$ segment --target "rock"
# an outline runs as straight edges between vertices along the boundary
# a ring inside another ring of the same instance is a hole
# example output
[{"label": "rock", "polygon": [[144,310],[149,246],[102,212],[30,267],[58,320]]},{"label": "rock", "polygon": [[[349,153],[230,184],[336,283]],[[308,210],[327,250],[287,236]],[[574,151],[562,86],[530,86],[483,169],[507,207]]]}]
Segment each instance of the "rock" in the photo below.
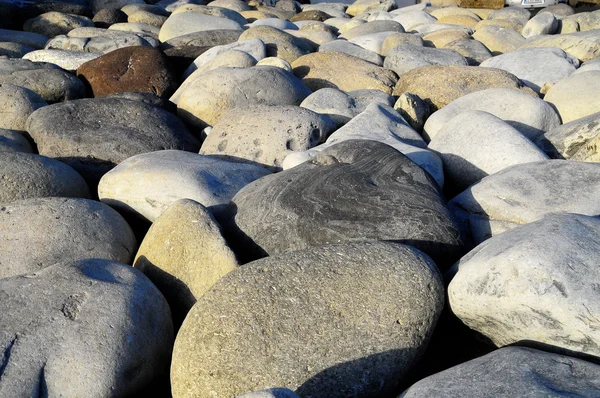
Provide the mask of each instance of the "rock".
[{"label": "rock", "polygon": [[74,169],[59,161],[43,156],[14,151],[3,153],[0,159],[0,168],[2,172],[2,179],[0,179],[0,203],[4,204],[23,199],[46,197],[72,197],[89,198],[90,194],[86,182]]},{"label": "rock", "polygon": [[553,34],[557,32],[558,26],[558,21],[552,14],[548,13],[542,13],[535,16],[526,23],[523,29],[522,34],[525,38],[531,37],[536,35],[547,34]]},{"label": "rock", "polygon": [[548,160],[546,161],[514,166],[484,179],[453,199],[450,203],[452,209],[461,219],[466,221],[475,244],[519,225],[536,221],[552,213],[569,212],[590,215],[600,215],[600,207],[596,198],[600,191],[600,164],[559,160]]},{"label": "rock", "polygon": [[[104,54],[120,48],[136,46],[152,46],[152,39],[148,36],[138,33],[127,32],[114,30],[110,31],[108,31],[102,33],[98,32],[92,37],[72,37],[58,36],[48,42],[46,49],[57,49],[89,52],[93,53]],[[71,30],[70,34],[74,33]]]},{"label": "rock", "polygon": [[480,20],[480,17],[472,11],[467,9],[462,8],[455,6],[446,7],[440,8],[430,11],[430,14],[439,20],[441,18],[452,16],[467,16],[476,19]]},{"label": "rock", "polygon": [[123,93],[117,93],[106,96],[103,98],[117,98],[141,102],[149,105],[161,108],[171,113],[176,113],[176,106],[166,99],[161,98],[152,93],[130,92],[125,92]]},{"label": "rock", "polygon": [[467,61],[470,66],[478,66],[482,62],[492,57],[492,53],[482,43],[477,40],[471,39],[465,40],[457,40],[449,43],[444,46],[444,48],[450,49],[455,51],[462,55]]},{"label": "rock", "polygon": [[136,33],[144,34],[152,37],[157,40],[160,29],[153,25],[142,23],[134,23],[128,22],[126,23],[119,23],[111,25],[107,30],[114,31],[120,31]]},{"label": "rock", "polygon": [[12,42],[21,44],[35,49],[39,49],[44,48],[48,40],[48,37],[35,33],[18,31],[16,30],[0,29],[0,42]]},{"label": "rock", "polygon": [[203,143],[200,153],[206,155],[220,155],[230,157],[234,159],[244,159],[256,164],[276,170],[280,169],[284,158],[293,151],[304,151],[324,142],[328,135],[335,130],[336,125],[332,120],[307,109],[295,106],[277,106],[256,105],[252,106],[236,108],[228,112],[214,125],[210,134]]},{"label": "rock", "polygon": [[466,111],[459,114],[450,120],[431,140],[428,148],[439,154],[442,159],[446,175],[452,182],[452,187],[459,193],[488,175],[495,173],[513,165],[538,161],[547,159],[546,155],[529,140],[518,131],[492,114],[482,111]]},{"label": "rock", "polygon": [[288,389],[284,388],[269,388],[271,389],[262,390],[244,394],[236,396],[236,398],[300,398],[296,393]]},{"label": "rock", "polygon": [[551,103],[557,110],[564,124],[574,120],[590,115],[597,112],[600,105],[600,99],[597,95],[600,85],[600,71],[589,71],[582,73],[576,74],[557,83],[549,89],[545,97],[545,101]]},{"label": "rock", "polygon": [[0,56],[5,56],[11,58],[20,58],[30,52],[34,51],[34,48],[19,43],[9,42],[0,42]]},{"label": "rock", "polygon": [[433,23],[420,25],[413,27],[412,33],[418,33],[422,35],[426,35],[437,31],[444,30],[462,31],[468,34],[473,34],[473,28],[459,25],[452,24]]},{"label": "rock", "polygon": [[487,18],[491,20],[497,19],[506,20],[516,20],[521,21],[524,25],[531,17],[531,12],[527,9],[515,7],[507,7],[502,9],[494,10]]},{"label": "rock", "polygon": [[100,259],[88,259],[79,261],[68,260],[48,267],[33,274],[14,277],[0,280],[0,293],[3,297],[0,309],[0,333],[3,337],[1,345],[4,353],[3,376],[0,385],[0,392],[5,396],[34,396],[42,391],[49,396],[63,395],[93,397],[111,397],[119,394],[130,395],[138,392],[167,371],[174,335],[168,304],[155,286],[137,270],[123,264]]},{"label": "rock", "polygon": [[600,353],[598,346],[598,303],[595,265],[600,251],[600,218],[574,214],[555,214],[538,221],[520,226],[490,239],[467,254],[454,267],[455,276],[450,283],[448,292],[451,310],[469,327],[485,335],[497,346],[503,346],[524,340],[550,345],[554,347],[596,356]]},{"label": "rock", "polygon": [[292,63],[295,75],[299,78],[313,91],[326,87],[335,88],[345,91],[351,91],[365,89],[377,89],[391,95],[392,89],[397,80],[395,73],[358,58],[343,53],[335,52],[319,53],[302,56]]},{"label": "rock", "polygon": [[280,58],[276,57],[268,57],[261,60],[255,65],[260,66],[272,66],[281,68],[285,70],[290,73],[293,73],[293,70],[290,64],[286,61]]},{"label": "rock", "polygon": [[[40,154],[58,159],[68,164],[76,170],[90,183],[97,182],[102,175],[124,160],[135,155],[165,149],[180,149],[194,151],[199,150],[199,143],[188,131],[180,120],[168,112],[142,102],[115,98],[101,98],[97,99],[85,99],[47,106],[34,112],[27,121],[26,129],[37,145]],[[97,132],[102,130],[102,136]]]},{"label": "rock", "polygon": [[381,55],[386,56],[394,48],[399,45],[404,44],[410,44],[418,46],[423,46],[424,42],[421,36],[419,35],[408,33],[393,33],[385,38],[381,46]]},{"label": "rock", "polygon": [[307,21],[318,21],[322,22],[332,17],[332,16],[323,11],[317,10],[307,10],[309,11],[304,11],[297,14],[289,20],[292,22]]},{"label": "rock", "polygon": [[242,32],[239,30],[234,30],[221,29],[217,30],[213,30],[196,32],[181,36],[178,36],[161,44],[160,49],[163,50],[174,47],[184,47],[188,46],[197,47],[212,47],[230,44],[236,42]]},{"label": "rock", "polygon": [[539,13],[545,13],[545,12],[553,14],[556,18],[560,19],[562,17],[573,15],[575,12],[573,8],[567,4],[562,3],[558,3],[558,4],[551,5],[542,9]]},{"label": "rock", "polygon": [[390,240],[412,244],[432,257],[441,266],[460,255],[461,246],[460,235],[438,189],[437,185],[428,174],[398,151],[380,142],[365,140],[347,140],[321,151],[312,161],[261,179],[249,185],[236,194],[228,209],[230,220],[227,228],[233,233],[233,221],[239,230],[231,242],[244,248],[250,256],[271,255],[331,243],[365,240]]},{"label": "rock", "polygon": [[47,103],[36,93],[26,88],[4,83],[0,85],[0,107],[2,110],[2,118],[0,118],[0,129],[10,129],[22,131],[25,130],[25,126],[27,119],[35,110],[47,105]]},{"label": "rock", "polygon": [[434,65],[415,68],[403,75],[398,81],[392,95],[400,95],[405,92],[409,92],[418,96],[430,105],[431,111],[435,111],[463,96],[474,92],[492,88],[514,88],[530,94],[536,96],[534,92],[523,84],[516,76],[502,70],[490,68],[483,68],[467,66],[445,66]]},{"label": "rock", "polygon": [[118,9],[110,8],[106,8],[98,11],[94,16],[92,20],[95,26],[99,28],[107,28],[116,23],[121,23],[127,21],[127,15],[122,11]]},{"label": "rock", "polygon": [[246,3],[240,0],[214,0],[209,3],[209,6],[214,7],[220,7],[229,9],[235,11],[239,13],[241,12],[250,10],[250,6]]},{"label": "rock", "polygon": [[245,25],[248,21],[239,13],[235,11],[226,8],[220,7],[209,7],[204,5],[196,4],[187,4],[179,7],[173,11],[171,15],[190,12],[213,16],[222,18],[230,20],[235,22],[241,26]]},{"label": "rock", "polygon": [[404,33],[404,29],[400,23],[392,20],[383,20],[379,21],[374,21],[363,24],[347,30],[342,33],[339,37],[345,39],[350,40],[360,36],[370,34],[384,32],[393,32]]},{"label": "rock", "polygon": [[512,29],[496,26],[485,26],[475,31],[473,38],[485,45],[494,55],[508,53],[525,45],[526,41],[522,35]]},{"label": "rock", "polygon": [[296,30],[299,28],[295,24],[289,21],[280,19],[276,17],[266,18],[257,19],[248,26],[251,28],[263,26],[269,27],[283,31],[284,30]]},{"label": "rock", "polygon": [[397,34],[402,34],[404,33],[390,32],[379,32],[381,33],[376,33],[359,36],[350,40],[350,42],[359,46],[367,50],[369,50],[379,54],[381,54],[381,51],[383,43],[387,37]]},{"label": "rock", "polygon": [[62,34],[66,34],[72,29],[80,27],[87,27],[94,26],[93,21],[85,16],[61,13],[59,12],[47,12],[24,22],[23,29],[25,31],[36,33],[51,38]]},{"label": "rock", "polygon": [[411,31],[413,27],[423,24],[435,23],[437,19],[428,13],[423,11],[415,10],[417,11],[401,12],[394,16],[394,21],[399,22],[407,32]]},{"label": "rock", "polygon": [[423,130],[424,123],[430,115],[430,110],[428,105],[417,96],[413,94],[405,92],[398,99],[394,105],[394,109],[399,112],[402,117],[408,122],[412,128],[419,132]]},{"label": "rock", "polygon": [[580,18],[578,20],[580,27],[580,31],[587,31],[591,30],[600,29],[600,15],[597,11],[593,11],[585,14]]},{"label": "rock", "polygon": [[91,3],[92,3],[93,13],[95,13],[102,9],[109,8],[113,8],[120,9],[128,5],[133,4],[138,4],[142,5],[146,3],[142,0],[92,0]]},{"label": "rock", "polygon": [[[170,205],[179,199],[187,198],[197,201],[214,213],[220,211],[241,188],[249,183],[270,173],[270,171],[262,167],[245,163],[230,162],[213,156],[207,156],[181,151],[168,150],[148,153],[131,157],[105,175],[100,182],[98,192],[100,199],[111,206],[125,212],[133,213],[153,223]],[[160,188],[155,185],[156,181],[160,181]]]},{"label": "rock", "polygon": [[430,47],[440,48],[444,48],[448,44],[455,41],[460,40],[470,40],[471,36],[463,31],[453,30],[447,29],[443,29],[429,34],[423,37],[425,44]]},{"label": "rock", "polygon": [[445,395],[466,397],[485,396],[501,396],[507,394],[515,396],[554,396],[558,390],[564,395],[581,396],[594,395],[600,388],[600,367],[592,363],[570,357],[522,347],[513,346],[502,348],[484,356],[477,358],[421,380],[412,386],[401,395],[402,398],[413,398]]},{"label": "rock", "polygon": [[239,266],[235,256],[222,236],[219,225],[209,211],[199,203],[190,199],[180,199],[167,208],[154,222],[145,237],[136,256],[133,266],[143,272],[161,291],[169,303],[173,316],[175,327],[181,325],[186,315],[198,299],[204,295],[216,281]]},{"label": "rock", "polygon": [[312,48],[305,39],[298,38],[288,33],[270,26],[254,26],[242,33],[239,40],[261,39],[266,46],[266,56],[273,57],[279,57],[290,63],[303,55],[311,53]]},{"label": "rock", "polygon": [[319,52],[337,52],[344,53],[371,63],[381,66],[383,65],[383,59],[380,55],[375,52],[365,49],[355,44],[349,42],[345,40],[334,40],[319,46]]},{"label": "rock", "polygon": [[346,12],[348,15],[355,16],[368,12],[383,11],[389,11],[397,7],[394,1],[390,0],[356,0],[347,8]]},{"label": "rock", "polygon": [[298,105],[310,94],[310,90],[297,78],[292,74],[277,67],[262,66],[250,68],[220,68],[206,72],[201,79],[193,82],[181,95],[178,102],[178,115],[185,121],[198,128],[214,125],[227,111],[240,106],[267,105]]},{"label": "rock", "polygon": [[38,50],[32,51],[23,56],[22,58],[34,62],[44,62],[53,64],[67,71],[72,72],[76,71],[82,64],[97,58],[101,55],[97,54],[78,51],[72,51],[58,50],[52,49],[54,50]]},{"label": "rock", "polygon": [[163,25],[167,18],[167,16],[159,15],[146,11],[138,11],[128,16],[128,22],[133,23],[143,23],[158,27],[159,29]]},{"label": "rock", "polygon": [[444,49],[436,49],[408,44],[402,44],[389,51],[384,62],[384,67],[393,71],[401,77],[401,76],[418,67],[433,65],[469,65],[463,56],[452,50]]},{"label": "rock", "polygon": [[559,34],[565,34],[577,32],[580,30],[579,25],[579,24],[576,20],[570,19],[562,19],[564,20],[559,20],[559,26],[556,33]]},{"label": "rock", "polygon": [[147,12],[152,13],[155,15],[164,16],[168,16],[171,12],[167,11],[164,7],[154,4],[129,4],[122,7],[121,9],[128,17],[138,12]]},{"label": "rock", "polygon": [[8,129],[0,128],[0,152],[10,152],[14,151],[19,152],[32,153],[33,151],[29,142],[22,134],[17,131]]},{"label": "rock", "polygon": [[537,139],[536,144],[546,152],[552,158],[579,160],[580,161],[599,161],[600,148],[597,144],[600,133],[600,113],[595,113],[590,115],[553,128],[548,131]]},{"label": "rock", "polygon": [[[218,282],[192,309],[178,335],[174,350],[171,378],[174,397],[209,396],[229,396],[274,385],[281,385],[297,391],[298,395],[315,397],[362,396],[387,396],[395,391],[403,377],[424,351],[443,306],[444,298],[443,284],[434,263],[420,252],[410,247],[389,242],[370,242],[325,246],[262,259],[237,269]],[[205,344],[198,344],[200,335],[206,337]],[[209,375],[216,373],[223,376],[218,378]]]},{"label": "rock", "polygon": [[466,15],[450,15],[438,19],[437,23],[446,24],[451,24],[463,26],[468,27],[472,27],[476,26],[480,19],[479,17],[474,17]]},{"label": "rock", "polygon": [[0,225],[4,233],[0,241],[0,247],[3,253],[0,270],[0,279],[12,276],[37,272],[58,262],[67,261],[76,261],[88,258],[99,258],[126,263],[130,263],[137,245],[134,235],[126,221],[114,210],[101,203],[85,199],[46,197],[20,200],[0,206]]},{"label": "rock", "polygon": [[172,14],[164,23],[160,30],[159,39],[162,43],[176,37],[181,36],[200,31],[207,31],[220,29],[239,30],[243,30],[242,26],[237,22],[226,18],[194,12],[182,12]]},{"label": "rock", "polygon": [[531,38],[522,44],[521,48],[540,47],[557,47],[582,61],[586,61],[600,56],[600,43],[589,38],[574,36],[570,34],[561,34],[557,35],[540,35]]}]

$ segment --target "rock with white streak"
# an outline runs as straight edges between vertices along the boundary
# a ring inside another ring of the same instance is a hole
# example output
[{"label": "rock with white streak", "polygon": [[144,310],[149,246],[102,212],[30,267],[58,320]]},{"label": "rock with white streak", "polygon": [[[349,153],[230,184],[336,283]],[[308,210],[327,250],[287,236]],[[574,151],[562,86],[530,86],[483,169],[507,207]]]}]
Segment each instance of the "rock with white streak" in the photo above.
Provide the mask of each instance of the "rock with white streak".
[{"label": "rock with white streak", "polygon": [[38,50],[30,52],[22,57],[33,62],[44,62],[54,64],[65,70],[72,72],[76,71],[82,64],[91,60],[98,58],[100,54],[78,51],[73,51],[59,50],[53,49],[55,50]]}]

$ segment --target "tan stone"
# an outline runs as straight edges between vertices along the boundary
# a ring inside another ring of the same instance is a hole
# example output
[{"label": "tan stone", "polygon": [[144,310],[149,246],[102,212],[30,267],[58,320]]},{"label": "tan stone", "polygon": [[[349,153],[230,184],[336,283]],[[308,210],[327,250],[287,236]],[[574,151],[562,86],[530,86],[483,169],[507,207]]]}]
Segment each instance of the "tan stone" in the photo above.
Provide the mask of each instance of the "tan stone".
[{"label": "tan stone", "polygon": [[492,25],[488,26],[484,26],[474,32],[473,38],[481,42],[495,55],[503,54],[517,49],[525,44],[526,40],[522,35],[510,28],[504,28],[499,26]]},{"label": "tan stone", "polygon": [[399,45],[403,44],[424,45],[424,42],[422,37],[418,35],[409,33],[394,33],[384,39],[381,49],[381,55],[387,56],[388,52]]},{"label": "tan stone", "polygon": [[588,38],[561,34],[559,35],[542,35],[526,42],[521,48],[540,47],[556,47],[560,48],[567,53],[579,59],[584,62],[597,57],[600,56],[600,43]]},{"label": "tan stone", "polygon": [[459,40],[467,40],[471,38],[471,36],[464,32],[450,29],[444,29],[442,30],[436,31],[424,36],[423,39],[427,45],[431,45],[437,48],[441,48],[454,41]]},{"label": "tan stone", "polygon": [[383,11],[389,11],[397,7],[393,0],[357,0],[347,8],[346,12],[348,15],[355,16],[368,12]]},{"label": "tan stone", "polygon": [[290,63],[291,63],[299,57],[308,54],[312,51],[312,46],[304,38],[299,38],[279,29],[270,26],[262,25],[252,27],[241,34],[238,41],[254,39],[259,39],[263,41],[267,47],[267,56],[272,57],[279,57]]},{"label": "tan stone", "polygon": [[437,23],[446,24],[451,24],[472,27],[476,26],[480,20],[466,15],[449,15],[438,19]]},{"label": "tan stone", "polygon": [[[483,19],[487,18],[487,17],[493,10],[500,9],[504,7],[504,0],[459,0],[459,6],[470,9],[476,13]],[[484,11],[483,16],[477,12],[477,9]]]},{"label": "tan stone", "polygon": [[476,31],[488,26],[497,26],[503,28],[511,29],[519,33],[521,33],[523,29],[524,25],[521,21],[514,19],[507,20],[505,19],[487,19],[478,22],[474,27],[475,32]]},{"label": "tan stone", "polygon": [[255,21],[259,19],[275,18],[277,17],[275,14],[263,12],[255,10],[249,10],[247,11],[243,11],[239,13],[250,23]]},{"label": "tan stone", "polygon": [[469,16],[474,18],[478,20],[480,19],[474,12],[463,8],[457,7],[446,7],[442,8],[436,9],[428,13],[438,19],[450,16]]}]

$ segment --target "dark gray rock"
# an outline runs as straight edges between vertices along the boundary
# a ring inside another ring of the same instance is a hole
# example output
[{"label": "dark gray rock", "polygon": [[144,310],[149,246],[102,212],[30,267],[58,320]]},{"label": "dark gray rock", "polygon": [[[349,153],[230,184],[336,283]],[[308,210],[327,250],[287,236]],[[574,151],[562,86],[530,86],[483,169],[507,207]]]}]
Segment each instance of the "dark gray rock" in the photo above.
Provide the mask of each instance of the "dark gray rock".
[{"label": "dark gray rock", "polygon": [[25,136],[18,131],[8,129],[0,128],[0,152],[10,152],[15,151],[19,152],[32,153],[33,150],[29,142]]},{"label": "dark gray rock", "polygon": [[232,220],[228,220],[230,229],[239,229],[237,243],[245,242],[249,249],[254,244],[256,251],[250,255],[270,255],[332,243],[363,240],[390,240],[413,245],[428,254],[441,266],[447,265],[460,257],[462,244],[459,231],[435,182],[430,175],[395,149],[383,143],[367,140],[347,140],[325,149],[310,161],[279,173],[261,178],[242,189],[232,200],[229,210]]},{"label": "dark gray rock", "polygon": [[0,280],[0,349],[3,359],[0,369],[0,397],[36,397],[71,396],[100,398],[130,396],[167,371],[173,339],[173,331],[168,304],[155,286],[140,272],[126,265],[106,260],[90,259],[76,262],[71,261],[53,265],[35,273]]},{"label": "dark gray rock", "polygon": [[116,23],[122,23],[127,22],[127,15],[122,11],[118,9],[112,8],[106,8],[98,11],[94,16],[92,20],[95,26],[101,28],[108,28],[112,25]]}]

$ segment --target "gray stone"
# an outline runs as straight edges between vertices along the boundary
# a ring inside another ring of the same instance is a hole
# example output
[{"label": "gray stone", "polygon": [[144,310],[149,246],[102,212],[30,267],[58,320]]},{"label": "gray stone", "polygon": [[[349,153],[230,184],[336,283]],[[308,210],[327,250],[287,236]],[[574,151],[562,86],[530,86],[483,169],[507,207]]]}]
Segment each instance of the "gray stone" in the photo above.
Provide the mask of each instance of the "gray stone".
[{"label": "gray stone", "polygon": [[8,129],[0,128],[0,152],[11,152],[15,151],[17,152],[32,153],[33,150],[28,140],[18,131]]},{"label": "gray stone", "polygon": [[477,40],[471,39],[467,39],[465,40],[459,40],[453,41],[444,46],[444,48],[456,51],[464,57],[467,61],[469,65],[476,66],[480,65],[480,63],[494,56],[484,44]]},{"label": "gray stone", "polygon": [[399,10],[398,14],[394,16],[393,20],[400,23],[404,27],[405,31],[409,32],[415,27],[419,25],[424,24],[435,23],[437,19],[428,13],[423,11],[418,10],[403,12]]},{"label": "gray stone", "polygon": [[284,20],[277,18],[261,18],[263,19],[258,19],[247,26],[250,28],[261,26],[266,26],[278,29],[279,30],[296,30],[299,28],[295,24],[289,21]]},{"label": "gray stone", "polygon": [[473,32],[473,28],[465,26],[453,24],[433,23],[429,24],[424,24],[413,28],[412,32],[419,33],[423,35],[427,35],[438,31],[443,30],[462,31],[463,33],[471,35]]},{"label": "gray stone", "polygon": [[273,175],[265,177],[245,187],[233,198],[228,210],[230,218],[228,226],[237,237],[235,242],[245,249],[250,256],[269,255],[326,244],[362,240],[390,240],[411,244],[427,253],[442,266],[460,256],[462,244],[459,231],[434,180],[423,170],[395,149],[381,142],[366,140],[346,140],[321,151],[313,160]]},{"label": "gray stone", "polygon": [[0,247],[3,256],[0,260],[0,279],[17,275],[32,273],[62,261],[76,261],[88,258],[99,258],[127,263],[131,263],[136,247],[136,241],[131,229],[125,220],[114,210],[104,204],[86,199],[53,197],[26,199],[4,204],[0,208]]},{"label": "gray stone", "polygon": [[385,38],[381,45],[380,55],[385,56],[395,47],[401,44],[410,44],[420,46],[424,46],[424,41],[420,34],[404,33],[393,33]]},{"label": "gray stone", "polygon": [[237,12],[241,12],[250,10],[250,6],[246,3],[241,0],[215,0],[208,3],[209,6],[214,7],[220,7],[229,9]]},{"label": "gray stone", "polygon": [[257,26],[249,29],[240,35],[239,40],[259,39],[263,41],[266,46],[266,56],[271,57],[279,57],[290,63],[302,56],[313,52],[313,47],[306,39],[298,37],[286,32],[270,26]]},{"label": "gray stone", "polygon": [[71,50],[103,54],[113,51],[120,48],[136,46],[152,46],[152,43],[148,36],[141,37],[142,35],[130,32],[112,30],[95,36],[86,37],[58,36],[50,40],[46,46],[46,49]]},{"label": "gray stone", "polygon": [[136,33],[144,34],[153,38],[158,39],[160,28],[156,26],[144,23],[137,23],[128,22],[124,23],[119,23],[111,25],[108,29],[110,31],[118,31]]},{"label": "gray stone", "polygon": [[527,9],[515,7],[507,7],[501,9],[495,10],[489,14],[487,19],[492,20],[496,19],[505,20],[517,20],[525,24],[531,17],[531,12]]},{"label": "gray stone", "polygon": [[551,158],[560,158],[584,161],[600,161],[600,147],[592,145],[597,142],[600,135],[600,112],[569,122],[551,129],[537,139],[536,144],[546,152]]},{"label": "gray stone", "polygon": [[525,45],[527,40],[519,33],[512,29],[499,26],[489,25],[491,26],[484,26],[476,30],[473,36],[474,39],[479,41],[485,45],[492,53],[493,55],[497,55],[510,52]]},{"label": "gray stone", "polygon": [[200,31],[181,36],[178,36],[161,44],[160,48],[162,50],[174,47],[183,47],[187,46],[204,47],[211,47],[229,44],[233,43],[238,40],[239,37],[242,32],[238,30],[233,30],[219,29],[221,30]]},{"label": "gray stone", "polygon": [[[199,4],[187,4],[180,7],[171,13],[171,15],[179,13],[183,13],[190,12],[213,16],[231,20],[235,22],[241,26],[244,26],[248,22],[241,14],[236,11],[221,7],[217,6],[207,6]],[[168,12],[165,14],[168,15]]]},{"label": "gray stone", "polygon": [[339,37],[349,40],[365,35],[382,32],[393,32],[404,33],[405,31],[401,24],[399,22],[391,20],[382,20],[378,21],[374,21],[363,24],[344,31]]},{"label": "gray stone", "polygon": [[553,14],[556,18],[560,18],[569,16],[574,14],[575,10],[567,4],[563,3],[560,3],[548,6],[540,10],[538,14],[545,13],[547,12]]},{"label": "gray stone", "polygon": [[91,0],[93,13],[95,13],[102,9],[109,8],[113,8],[120,9],[128,5],[135,4],[142,5],[146,3],[142,0]]},{"label": "gray stone", "polygon": [[167,371],[174,334],[168,305],[156,287],[139,271],[120,263],[98,259],[89,259],[80,261],[67,261],[50,266],[33,274],[0,280],[0,294],[3,298],[0,305],[0,349],[4,354],[0,395],[8,397],[57,396],[106,397],[128,396],[138,392]]},{"label": "gray stone", "polygon": [[14,30],[4,29],[0,29],[0,42],[12,42],[21,44],[35,49],[39,49],[44,48],[48,40],[48,37],[35,33],[18,31]]},{"label": "gray stone", "polygon": [[128,16],[122,10],[111,8],[106,8],[100,10],[94,14],[93,21],[95,26],[101,28],[107,28],[113,24],[122,22],[126,22]]},{"label": "gray stone", "polygon": [[475,243],[479,243],[486,239],[522,224],[533,222],[553,213],[568,212],[590,215],[600,215],[600,205],[597,198],[600,193],[600,163],[592,163],[558,160],[546,160],[546,161],[517,165],[485,178],[453,199],[449,204],[456,215],[467,224]]},{"label": "gray stone", "polygon": [[51,11],[27,20],[23,26],[23,30],[26,31],[39,34],[51,38],[62,34],[66,34],[72,29],[80,27],[90,27],[94,26],[92,20],[84,16]]},{"label": "gray stone", "polygon": [[97,182],[102,175],[124,160],[137,154],[166,149],[180,149],[194,151],[199,150],[199,143],[188,131],[184,124],[176,117],[170,113],[157,107],[140,102],[117,98],[99,98],[95,99],[85,99],[47,106],[33,113],[27,121],[26,129],[37,145],[40,154],[58,159],[68,164],[80,173],[89,182]]},{"label": "gray stone", "polygon": [[582,73],[576,74],[560,81],[550,88],[543,99],[552,104],[557,110],[564,124],[565,123],[596,113],[600,107],[600,96],[597,95],[600,89],[600,71],[590,71]]},{"label": "gray stone", "polygon": [[535,222],[520,226],[491,238],[464,256],[451,270],[454,275],[448,289],[449,304],[453,312],[464,324],[486,336],[499,347],[525,340],[598,357],[600,353],[600,303],[597,283],[599,270],[596,266],[600,251],[600,217],[593,217],[576,214],[553,214]]},{"label": "gray stone", "polygon": [[[181,151],[168,150],[147,153],[131,157],[109,172],[101,179],[98,189],[99,198],[111,206],[125,212],[132,212],[149,221],[154,221],[176,200],[186,198],[195,200],[213,212],[218,212],[243,187],[253,181],[271,173],[266,168],[244,163],[232,162],[216,157]],[[155,184],[160,180],[160,185]]]},{"label": "gray stone", "polygon": [[367,50],[372,51],[378,54],[383,54],[382,48],[384,43],[388,37],[393,36],[397,37],[398,35],[407,36],[412,36],[414,39],[412,44],[421,45],[422,43],[418,42],[419,36],[414,35],[405,33],[401,33],[392,31],[382,32],[363,35],[354,38],[348,41]]},{"label": "gray stone", "polygon": [[167,18],[167,16],[159,15],[149,11],[140,10],[129,15],[128,18],[128,22],[135,23],[143,23],[151,25],[160,28]]},{"label": "gray stone", "polygon": [[277,106],[256,105],[236,108],[228,112],[214,125],[210,134],[203,142],[200,153],[206,155],[221,155],[229,157],[235,160],[242,159],[276,170],[281,169],[282,162],[287,155],[295,151],[304,151],[322,143],[335,129],[336,125],[329,117],[321,115],[310,110],[296,106]]},{"label": "gray stone", "polygon": [[548,13],[542,13],[537,15],[532,18],[525,24],[521,33],[523,37],[527,38],[538,35],[545,34],[554,34],[558,30],[559,24],[558,20],[552,14]]},{"label": "gray stone", "polygon": [[402,117],[406,120],[415,131],[422,132],[424,124],[427,119],[430,115],[430,108],[419,96],[406,92],[400,95],[394,106],[394,109],[399,112]]},{"label": "gray stone", "polygon": [[37,94],[29,89],[11,84],[0,84],[0,116],[0,128],[5,129],[9,129],[22,131],[25,130],[25,126],[27,119],[35,110],[47,105],[47,103]]},{"label": "gray stone", "polygon": [[30,52],[35,50],[33,47],[27,46],[23,44],[11,42],[0,42],[0,56],[5,56],[11,58],[21,58],[26,54]]},{"label": "gray stone", "polygon": [[384,67],[392,70],[400,76],[417,67],[433,65],[450,65],[467,66],[468,62],[463,56],[453,50],[445,49],[438,49],[408,44],[402,44],[389,51],[384,62]]},{"label": "gray stone", "polygon": [[78,51],[54,50],[37,50],[28,53],[22,58],[34,62],[44,62],[54,64],[67,71],[74,72],[84,63],[99,57],[100,54]]},{"label": "gray stone", "polygon": [[252,392],[236,396],[236,398],[300,398],[296,393],[291,390],[284,388],[269,388],[269,389]]},{"label": "gray stone", "polygon": [[335,51],[344,53],[364,60],[375,64],[381,66],[383,65],[383,58],[377,53],[363,48],[355,44],[349,42],[345,40],[334,40],[319,46],[319,52]]},{"label": "gray stone", "polygon": [[238,23],[230,19],[194,12],[181,12],[174,13],[165,21],[160,30],[159,39],[162,43],[176,37],[181,36],[200,31],[220,29],[243,30],[242,26]]},{"label": "gray stone", "polygon": [[410,247],[389,242],[359,242],[325,246],[269,257],[240,267],[222,279],[194,306],[180,330],[174,349],[171,377],[173,397],[223,396],[228,397],[277,384],[296,391],[302,397],[389,396],[425,350],[444,303],[444,291],[442,281],[434,263],[421,252]]},{"label": "gray stone", "polygon": [[491,353],[464,363],[421,380],[404,392],[399,398],[419,398],[439,396],[452,396],[470,398],[488,396],[550,397],[559,394],[567,396],[596,396],[600,390],[600,367],[593,363],[570,357],[528,348],[514,346],[499,349]]}]

